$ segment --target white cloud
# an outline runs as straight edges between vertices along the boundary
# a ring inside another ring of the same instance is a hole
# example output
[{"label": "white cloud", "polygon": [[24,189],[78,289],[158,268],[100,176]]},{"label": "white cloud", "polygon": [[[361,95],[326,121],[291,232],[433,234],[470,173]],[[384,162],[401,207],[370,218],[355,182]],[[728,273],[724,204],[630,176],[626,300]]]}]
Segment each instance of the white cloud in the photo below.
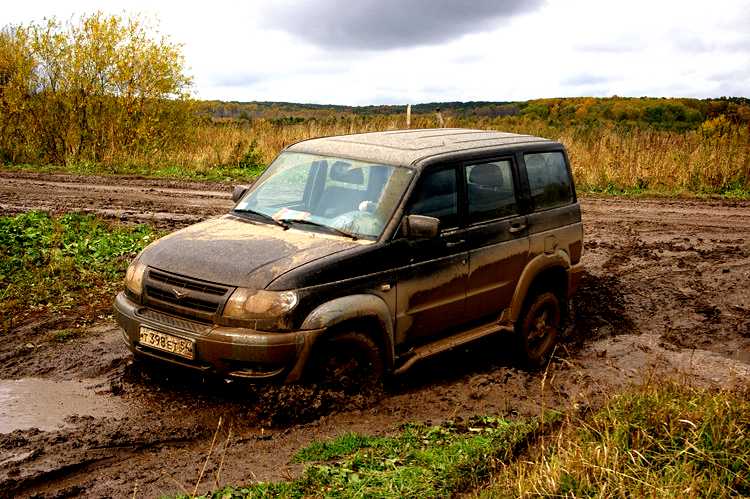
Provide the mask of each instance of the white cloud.
[{"label": "white cloud", "polygon": [[[397,43],[382,42],[390,26],[376,26],[354,42],[351,28],[332,38],[318,29],[303,37],[298,31],[316,22],[312,0],[307,8],[269,11],[261,2],[235,2],[224,0],[194,4],[184,2],[73,0],[65,2],[20,2],[4,5],[0,23],[23,23],[53,15],[63,19],[98,9],[115,13],[139,13],[160,19],[160,30],[185,45],[185,56],[195,78],[195,94],[201,98],[232,100],[266,100],[350,104],[367,104],[470,100],[508,100],[575,95],[690,96],[750,95],[750,39],[746,33],[750,10],[743,0],[716,0],[709,5],[697,2],[640,0],[609,2],[590,0],[549,0],[533,9],[509,10],[493,18],[490,10],[484,17],[473,12],[442,36],[410,36],[403,23],[396,25]],[[329,30],[348,19],[360,19],[351,10],[339,20],[333,8],[325,10]],[[373,23],[391,23],[393,16],[369,13]],[[445,26],[445,17],[439,13],[430,16],[430,26]],[[401,0],[401,5],[410,2],[425,6],[422,0]],[[472,5],[456,0],[455,5]]]}]

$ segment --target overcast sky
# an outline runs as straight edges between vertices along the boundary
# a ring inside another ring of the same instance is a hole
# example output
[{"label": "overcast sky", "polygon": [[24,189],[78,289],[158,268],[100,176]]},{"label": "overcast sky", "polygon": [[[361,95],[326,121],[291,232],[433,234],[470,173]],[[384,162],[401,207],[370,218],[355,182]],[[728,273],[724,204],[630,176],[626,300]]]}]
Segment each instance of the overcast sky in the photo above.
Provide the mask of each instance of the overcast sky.
[{"label": "overcast sky", "polygon": [[247,101],[263,100],[360,105],[479,100],[500,101],[562,96],[687,96],[691,97],[750,96],[750,0],[714,0],[710,2],[687,0],[411,0],[223,1],[95,0],[3,1],[0,24],[25,23],[54,15],[62,20],[98,9],[114,13],[138,13],[159,21],[159,30],[183,45],[190,74],[194,76],[194,94],[197,98]]}]

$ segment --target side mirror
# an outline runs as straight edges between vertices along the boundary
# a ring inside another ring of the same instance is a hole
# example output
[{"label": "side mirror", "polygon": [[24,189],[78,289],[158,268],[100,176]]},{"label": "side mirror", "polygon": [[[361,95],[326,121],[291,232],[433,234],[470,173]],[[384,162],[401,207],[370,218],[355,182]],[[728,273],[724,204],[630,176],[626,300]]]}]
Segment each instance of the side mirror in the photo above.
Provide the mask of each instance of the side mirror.
[{"label": "side mirror", "polygon": [[440,220],[436,218],[422,215],[407,215],[402,222],[402,231],[406,238],[413,239],[430,239],[438,236],[440,228]]},{"label": "side mirror", "polygon": [[233,202],[237,203],[244,195],[247,191],[249,187],[250,186],[244,185],[236,185],[233,190],[232,197]]}]

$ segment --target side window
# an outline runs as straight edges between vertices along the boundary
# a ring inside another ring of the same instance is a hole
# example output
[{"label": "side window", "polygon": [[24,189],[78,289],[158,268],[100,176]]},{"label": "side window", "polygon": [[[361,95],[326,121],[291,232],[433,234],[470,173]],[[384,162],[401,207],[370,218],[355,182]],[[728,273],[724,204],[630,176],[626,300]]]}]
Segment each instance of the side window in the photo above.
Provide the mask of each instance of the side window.
[{"label": "side window", "polygon": [[563,154],[559,152],[549,152],[547,153],[529,153],[524,156],[531,194],[535,210],[542,210],[572,203],[572,188],[570,179]]},{"label": "side window", "polygon": [[511,165],[509,160],[498,161],[465,166],[468,192],[468,210],[471,221],[477,221],[500,218],[517,213],[517,209]]},{"label": "side window", "polygon": [[458,198],[456,172],[455,167],[441,170],[429,171],[423,173],[415,190],[412,194],[408,213],[434,217],[440,219],[442,228],[456,227],[458,220]]}]

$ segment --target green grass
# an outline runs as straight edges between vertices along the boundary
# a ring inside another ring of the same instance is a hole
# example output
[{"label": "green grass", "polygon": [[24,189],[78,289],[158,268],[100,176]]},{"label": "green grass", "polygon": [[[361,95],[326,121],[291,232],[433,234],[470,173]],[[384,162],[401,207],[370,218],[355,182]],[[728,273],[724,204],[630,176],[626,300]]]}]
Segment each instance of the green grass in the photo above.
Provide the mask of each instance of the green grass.
[{"label": "green grass", "polygon": [[677,189],[662,189],[636,186],[632,187],[626,187],[609,184],[605,187],[592,186],[583,184],[575,186],[579,196],[583,195],[627,197],[642,198],[680,198],[719,199],[750,200],[750,189],[745,188],[737,183],[728,185],[725,189],[715,190],[703,188],[697,188],[693,190]]},{"label": "green grass", "polygon": [[390,437],[369,436],[347,434],[326,442],[316,442],[298,452],[293,461],[309,463],[301,477],[291,482],[253,484],[245,487],[228,487],[213,493],[210,497],[228,499],[255,497],[412,497],[417,498],[450,496],[458,492],[472,489],[487,479],[496,467],[512,458],[539,433],[540,429],[554,423],[560,416],[556,413],[548,413],[542,426],[538,418],[511,421],[495,417],[473,418],[467,421],[448,422],[439,426],[407,424],[398,435]]},{"label": "green grass", "polygon": [[531,457],[507,467],[495,477],[493,485],[480,495],[487,497],[724,497],[750,494],[750,403],[746,393],[734,393],[699,389],[671,382],[635,390],[615,396],[602,409],[585,417],[569,417],[556,435],[550,435]]},{"label": "green grass", "polygon": [[90,215],[71,213],[56,217],[40,212],[31,212],[11,217],[0,217],[0,314],[3,330],[7,330],[27,317],[36,313],[64,314],[67,310],[84,308],[93,314],[109,308],[115,292],[120,287],[123,274],[130,260],[147,244],[159,236],[149,226],[127,226],[109,223]]},{"label": "green grass", "polygon": [[408,423],[396,436],[370,436],[348,433],[333,440],[314,442],[296,453],[291,461],[308,463],[301,477],[290,482],[258,483],[241,487],[226,487],[207,496],[216,499],[284,497],[482,497],[719,497],[750,495],[750,400],[747,393],[701,389],[674,382],[664,382],[615,394],[601,409],[565,415],[548,412],[543,425],[538,418],[511,421],[495,417],[485,417],[430,426]]},{"label": "green grass", "polygon": [[0,170],[16,172],[54,173],[81,175],[137,176],[149,178],[220,182],[225,181],[247,181],[258,177],[266,168],[262,165],[234,166],[219,166],[207,168],[191,168],[174,165],[170,166],[156,167],[143,165],[125,164],[110,167],[91,163],[80,163],[67,165],[44,165],[24,164],[0,165]]},{"label": "green grass", "polygon": [[59,343],[64,343],[76,338],[82,333],[82,329],[72,328],[70,329],[64,329],[56,331],[54,333],[52,336],[52,340]]}]

